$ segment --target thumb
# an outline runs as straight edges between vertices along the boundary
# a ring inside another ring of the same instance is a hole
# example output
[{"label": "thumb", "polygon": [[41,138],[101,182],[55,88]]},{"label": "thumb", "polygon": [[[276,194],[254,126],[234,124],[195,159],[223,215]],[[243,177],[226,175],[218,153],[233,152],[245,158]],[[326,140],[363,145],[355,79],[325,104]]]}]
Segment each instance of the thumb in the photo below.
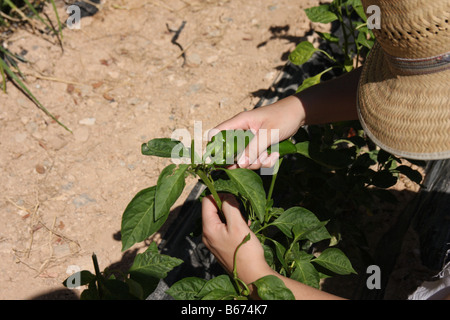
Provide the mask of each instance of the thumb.
[{"label": "thumb", "polygon": [[215,225],[222,225],[223,223],[220,219],[217,206],[212,196],[205,196],[202,200],[202,217],[203,227],[205,228],[209,228]]},{"label": "thumb", "polygon": [[222,205],[222,210],[225,217],[228,230],[238,227],[238,229],[248,229],[248,223],[245,221],[239,208],[239,204],[236,198],[230,194],[226,194],[223,200]]}]

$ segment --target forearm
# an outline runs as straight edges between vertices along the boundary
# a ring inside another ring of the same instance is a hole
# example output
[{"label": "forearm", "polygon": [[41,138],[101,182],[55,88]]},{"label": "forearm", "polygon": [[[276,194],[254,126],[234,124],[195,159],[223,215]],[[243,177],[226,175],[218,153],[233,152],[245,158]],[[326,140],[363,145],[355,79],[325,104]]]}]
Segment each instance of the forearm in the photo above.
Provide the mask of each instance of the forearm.
[{"label": "forearm", "polygon": [[[252,266],[252,271],[247,279],[242,279],[244,280],[253,279],[248,282],[252,282],[264,276],[273,275],[279,278],[283,281],[285,285],[293,294],[296,300],[343,300],[343,298],[334,295],[314,288],[292,279],[286,277],[281,275],[273,270],[267,265],[259,268],[256,266]],[[252,285],[250,285],[251,293],[251,297],[254,299],[259,299],[256,288]]]},{"label": "forearm", "polygon": [[332,80],[326,81],[314,86],[294,95],[298,100],[291,103],[296,103],[302,115],[301,125],[310,125],[352,120],[357,120],[357,106],[356,108],[358,82],[361,74],[361,68],[358,69]]},{"label": "forearm", "polygon": [[291,290],[296,300],[345,300],[342,298],[334,295],[314,288],[292,279],[282,276],[278,274],[277,276],[284,282],[287,288]]}]

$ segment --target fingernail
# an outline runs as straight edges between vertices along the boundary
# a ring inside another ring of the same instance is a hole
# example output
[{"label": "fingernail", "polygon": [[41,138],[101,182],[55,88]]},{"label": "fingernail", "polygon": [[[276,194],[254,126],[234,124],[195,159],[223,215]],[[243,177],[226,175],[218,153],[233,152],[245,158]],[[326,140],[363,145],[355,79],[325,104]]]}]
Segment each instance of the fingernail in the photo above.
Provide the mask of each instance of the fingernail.
[{"label": "fingernail", "polygon": [[239,166],[240,167],[244,167],[248,165],[249,161],[249,160],[247,156],[241,156],[237,162],[237,163]]},{"label": "fingernail", "polygon": [[278,152],[274,152],[270,154],[271,155],[267,157],[263,163],[263,166],[267,168],[270,168],[274,166],[276,162],[279,158],[279,154]]}]

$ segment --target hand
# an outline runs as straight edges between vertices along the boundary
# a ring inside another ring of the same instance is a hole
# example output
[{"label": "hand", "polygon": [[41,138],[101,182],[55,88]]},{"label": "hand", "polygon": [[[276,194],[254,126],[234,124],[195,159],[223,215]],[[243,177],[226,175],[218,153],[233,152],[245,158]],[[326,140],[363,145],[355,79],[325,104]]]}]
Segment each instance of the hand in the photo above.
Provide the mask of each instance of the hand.
[{"label": "hand", "polygon": [[258,299],[257,289],[251,284],[260,278],[269,275],[273,275],[281,279],[292,292],[297,299],[308,300],[331,299],[339,299],[341,298],[311,287],[292,279],[282,276],[269,267],[264,256],[264,251],[261,244],[244,220],[238,208],[238,203],[235,197],[228,194],[220,195],[222,202],[222,208],[226,221],[225,223],[220,220],[217,207],[212,197],[205,197],[202,201],[203,242],[214,255],[220,263],[230,275],[233,273],[234,263],[234,255],[238,246],[242,243],[243,239],[250,233],[250,240],[243,244],[239,249],[236,255],[236,268],[239,279],[249,285],[250,295],[253,299]]},{"label": "hand", "polygon": [[[262,167],[272,167],[279,158],[279,154],[275,152],[268,156],[266,149],[271,145],[288,138],[295,134],[303,124],[305,115],[300,100],[295,96],[290,96],[271,105],[261,107],[248,111],[242,112],[230,119],[220,124],[209,132],[209,140],[220,131],[225,130],[251,130],[255,135],[243,153],[238,158],[238,167],[245,168],[256,170]],[[272,134],[278,130],[278,137]],[[229,168],[237,167],[234,165]]]},{"label": "hand", "polygon": [[268,274],[273,274],[273,271],[266,262],[263,249],[261,244],[244,220],[239,209],[239,204],[234,196],[227,194],[221,194],[222,208],[226,221],[225,223],[220,220],[217,207],[212,197],[205,197],[202,201],[203,242],[229,274],[232,274],[234,265],[234,255],[237,248],[246,236],[250,233],[250,240],[241,246],[238,251],[236,257],[237,274],[240,279],[248,284]]}]

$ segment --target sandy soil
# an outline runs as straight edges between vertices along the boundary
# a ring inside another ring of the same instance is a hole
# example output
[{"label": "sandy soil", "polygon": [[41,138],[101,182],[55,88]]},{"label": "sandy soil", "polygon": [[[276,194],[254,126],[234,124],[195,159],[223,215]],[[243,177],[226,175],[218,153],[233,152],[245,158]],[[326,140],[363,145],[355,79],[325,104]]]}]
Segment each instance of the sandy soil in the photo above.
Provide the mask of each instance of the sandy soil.
[{"label": "sandy soil", "polygon": [[[27,76],[27,84],[39,100],[74,133],[67,132],[48,117],[9,82],[6,94],[0,92],[0,222],[0,299],[71,298],[78,296],[78,291],[63,290],[62,282],[74,268],[92,270],[91,254],[96,253],[102,269],[121,260],[124,255],[118,235],[123,211],[128,203],[139,190],[154,184],[166,161],[145,157],[140,154],[140,144],[156,137],[169,137],[175,129],[193,130],[194,121],[201,121],[204,131],[243,110],[252,108],[258,100],[257,93],[268,88],[278,73],[277,68],[285,64],[287,55],[311,27],[302,9],[319,4],[317,0],[292,1],[284,0],[250,0],[168,1],[117,0],[102,2],[98,14],[82,19],[81,30],[64,30],[64,53],[54,38],[39,36],[26,31],[18,31],[7,42],[8,47],[12,52],[24,53],[30,64],[20,66]],[[187,21],[177,40],[187,57],[184,63],[181,49],[171,41],[175,33],[168,31],[177,29]],[[175,207],[179,206],[196,181],[190,181],[183,196]],[[62,1],[58,1],[61,16],[66,17]]]}]

